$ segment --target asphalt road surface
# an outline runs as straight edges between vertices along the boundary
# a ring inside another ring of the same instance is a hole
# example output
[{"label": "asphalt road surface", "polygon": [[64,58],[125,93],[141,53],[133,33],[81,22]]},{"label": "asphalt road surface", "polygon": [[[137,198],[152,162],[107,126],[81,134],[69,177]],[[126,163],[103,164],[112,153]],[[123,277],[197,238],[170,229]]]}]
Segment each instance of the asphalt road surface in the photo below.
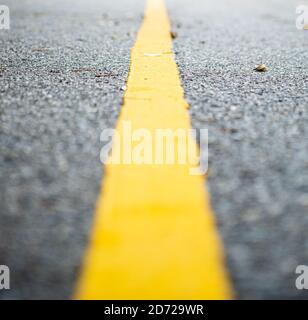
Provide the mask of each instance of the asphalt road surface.
[{"label": "asphalt road surface", "polygon": [[[104,128],[114,127],[120,108],[129,67],[129,54],[142,20],[145,4],[143,0],[107,1],[94,0],[16,1],[2,0],[11,10],[11,30],[0,30],[0,113],[1,117],[0,138],[0,264],[8,265],[11,270],[11,290],[0,290],[0,299],[70,298],[74,289],[80,265],[87,243],[103,172],[99,156],[101,145],[98,137]],[[186,98],[189,103],[193,128],[209,128],[209,155],[210,159],[208,181],[212,204],[224,245],[228,268],[237,297],[241,299],[256,298],[308,298],[308,292],[295,287],[296,265],[308,265],[308,118],[308,31],[297,30],[295,25],[297,1],[259,0],[220,0],[168,0],[167,4],[173,31],[178,34],[174,42],[175,57],[179,68]],[[254,71],[255,64],[267,64],[268,72],[260,73]]]}]

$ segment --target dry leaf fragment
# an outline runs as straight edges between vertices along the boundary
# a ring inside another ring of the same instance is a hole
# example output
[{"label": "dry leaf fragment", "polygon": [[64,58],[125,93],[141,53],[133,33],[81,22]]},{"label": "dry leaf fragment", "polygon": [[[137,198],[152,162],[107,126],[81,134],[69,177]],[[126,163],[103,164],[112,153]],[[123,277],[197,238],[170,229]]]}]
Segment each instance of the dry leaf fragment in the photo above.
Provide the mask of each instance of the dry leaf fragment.
[{"label": "dry leaf fragment", "polygon": [[259,64],[254,70],[258,72],[266,72],[268,70],[265,64]]}]

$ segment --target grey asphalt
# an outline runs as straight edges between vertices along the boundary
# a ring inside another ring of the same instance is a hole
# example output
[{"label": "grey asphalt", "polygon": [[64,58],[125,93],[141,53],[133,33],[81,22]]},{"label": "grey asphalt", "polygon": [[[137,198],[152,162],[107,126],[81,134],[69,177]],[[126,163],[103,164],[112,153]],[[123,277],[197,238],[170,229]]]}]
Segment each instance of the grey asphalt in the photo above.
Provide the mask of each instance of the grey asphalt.
[{"label": "grey asphalt", "polygon": [[[131,0],[110,2],[97,0],[57,0],[51,1],[29,0],[22,2],[3,0],[11,8],[11,31],[0,30],[0,202],[0,264],[7,264],[11,270],[11,291],[0,291],[0,299],[70,298],[72,293],[90,230],[95,203],[103,174],[103,169],[99,159],[100,144],[99,137],[102,130],[114,126],[120,107],[129,66],[129,54],[142,19],[144,6],[144,0]],[[219,0],[167,0],[173,30],[179,35],[174,41],[174,49],[194,128],[209,128],[209,152],[210,160],[208,184],[219,230],[223,240],[231,278],[238,298],[308,298],[308,292],[295,289],[295,267],[300,264],[308,264],[308,239],[305,235],[308,228],[308,31],[297,30],[295,26],[297,1],[257,0]],[[269,70],[265,73],[258,73],[252,70],[258,63],[265,63]]]},{"label": "grey asphalt", "polygon": [[[209,128],[209,187],[220,232],[223,239],[230,275],[238,298],[249,299],[308,298],[308,291],[297,290],[295,286],[295,270],[297,265],[308,265],[308,113],[308,31],[297,30],[295,25],[297,1],[257,0],[222,0],[218,1],[202,0],[168,0],[170,14],[174,31],[178,33],[174,46],[186,97],[191,106],[192,123],[195,128]],[[268,72],[260,73],[253,71],[255,64],[267,64]]]},{"label": "grey asphalt", "polygon": [[11,30],[0,30],[0,99],[1,103],[0,186],[1,190],[0,263],[8,265],[11,271],[11,291],[0,290],[0,298],[62,299],[71,297],[83,253],[86,246],[102,175],[102,165],[98,154],[102,145],[99,139],[101,131],[105,128],[113,128],[122,101],[123,89],[128,73],[130,49],[134,42],[135,36],[142,20],[144,4],[141,0],[126,0],[122,5],[100,0],[59,0],[51,1],[29,0],[24,2],[4,1],[11,9]]}]

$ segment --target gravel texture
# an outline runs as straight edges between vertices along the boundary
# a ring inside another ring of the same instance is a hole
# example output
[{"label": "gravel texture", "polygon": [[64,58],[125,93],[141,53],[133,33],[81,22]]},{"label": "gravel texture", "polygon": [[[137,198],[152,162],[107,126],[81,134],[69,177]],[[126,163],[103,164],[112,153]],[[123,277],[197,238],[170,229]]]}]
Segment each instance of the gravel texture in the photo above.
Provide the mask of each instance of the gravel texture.
[{"label": "gravel texture", "polygon": [[21,298],[34,299],[67,298],[71,296],[83,252],[86,245],[93,216],[93,212],[101,181],[102,167],[99,156],[101,145],[99,138],[103,128],[113,128],[122,100],[123,90],[128,72],[130,51],[141,22],[144,9],[144,1],[128,0],[117,3],[97,0],[5,1],[0,2],[9,6],[11,13],[11,30],[0,30],[0,138],[0,192],[1,196],[0,231],[0,264],[9,265],[11,272],[11,291],[0,290],[0,299]]},{"label": "gravel texture", "polygon": [[[129,54],[142,19],[144,8],[144,0],[128,0],[116,2],[96,0],[26,0],[22,2],[3,0],[11,8],[11,30],[0,30],[0,223],[0,264],[7,264],[11,270],[11,291],[0,291],[0,299],[70,298],[72,293],[90,230],[95,205],[103,172],[99,157],[101,145],[99,138],[102,129],[114,127],[121,103],[129,66]],[[224,242],[228,268],[238,298],[308,298],[308,292],[295,289],[295,267],[300,264],[308,264],[308,240],[305,236],[308,228],[308,31],[297,30],[295,26],[295,8],[298,2],[289,0],[232,0],[211,1],[207,0],[167,0],[173,30],[178,35],[174,42],[175,53],[187,99],[191,106],[192,123],[195,128],[209,128],[210,162],[208,183],[220,233]],[[267,66],[268,71],[263,73],[254,71],[255,66],[262,63]]]},{"label": "gravel texture", "polygon": [[[220,233],[223,239],[230,275],[238,298],[245,299],[308,298],[308,292],[295,289],[295,267],[300,264],[308,265],[308,113],[308,31],[297,30],[295,24],[296,17],[295,10],[297,1],[258,0],[224,0],[218,1],[202,0],[167,0],[173,31],[178,34],[174,47],[187,100],[191,106],[190,111],[194,128],[209,128],[209,187]],[[254,71],[255,66],[262,63],[267,66],[268,71],[263,73]]]}]

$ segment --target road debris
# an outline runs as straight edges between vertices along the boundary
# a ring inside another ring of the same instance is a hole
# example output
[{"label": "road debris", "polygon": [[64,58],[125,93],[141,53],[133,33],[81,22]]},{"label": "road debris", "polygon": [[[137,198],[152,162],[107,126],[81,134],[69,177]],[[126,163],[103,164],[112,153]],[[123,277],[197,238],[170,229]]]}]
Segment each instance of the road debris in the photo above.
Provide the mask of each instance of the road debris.
[{"label": "road debris", "polygon": [[[107,71],[105,72],[99,72],[95,74],[96,79],[97,78],[104,77],[113,77],[117,75],[111,72],[107,72]],[[89,69],[88,71],[90,71]]]},{"label": "road debris", "polygon": [[264,72],[268,71],[268,70],[265,64],[258,64],[260,65],[256,66],[254,70],[258,72]]},{"label": "road debris", "polygon": [[161,53],[144,53],[144,56],[153,57],[161,56],[163,54]]},{"label": "road debris", "polygon": [[55,74],[60,73],[60,70],[56,69],[51,69],[50,72],[51,73]]},{"label": "road debris", "polygon": [[178,33],[173,31],[170,31],[170,35],[172,39],[174,39],[178,37]]}]

